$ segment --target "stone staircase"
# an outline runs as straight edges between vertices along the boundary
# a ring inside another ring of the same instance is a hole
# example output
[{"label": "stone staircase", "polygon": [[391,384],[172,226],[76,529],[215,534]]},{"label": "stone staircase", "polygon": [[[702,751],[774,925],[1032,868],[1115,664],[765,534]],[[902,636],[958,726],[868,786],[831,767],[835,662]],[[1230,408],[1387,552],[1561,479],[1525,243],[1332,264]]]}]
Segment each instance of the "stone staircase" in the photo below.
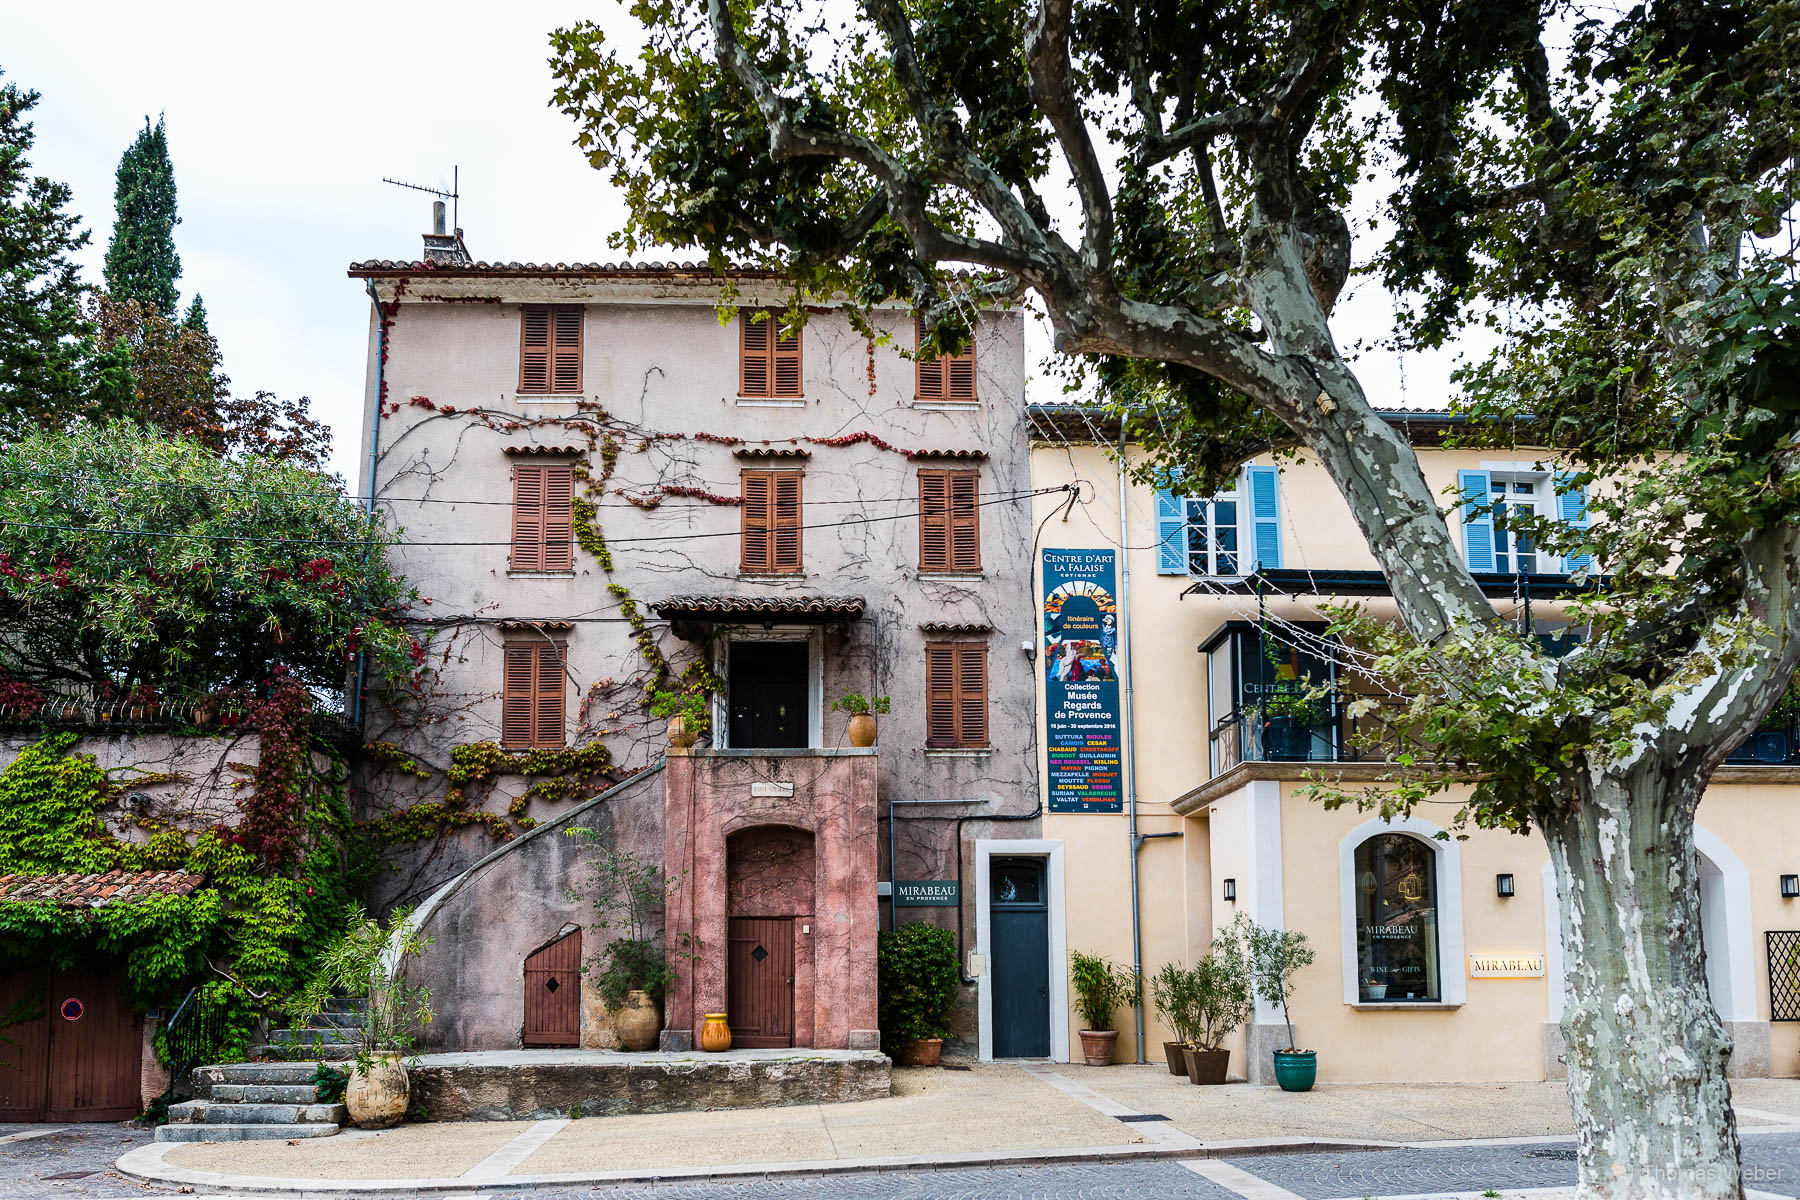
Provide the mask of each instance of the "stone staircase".
[{"label": "stone staircase", "polygon": [[192,1074],[195,1099],[169,1106],[168,1123],[157,1128],[155,1140],[186,1142],[311,1138],[335,1135],[348,1117],[343,1103],[322,1103],[313,1079],[320,1060],[344,1069],[355,1050],[354,1026],[363,1000],[334,1000],[304,1028],[271,1030],[269,1044],[255,1048],[258,1058],[275,1060],[197,1067]]}]

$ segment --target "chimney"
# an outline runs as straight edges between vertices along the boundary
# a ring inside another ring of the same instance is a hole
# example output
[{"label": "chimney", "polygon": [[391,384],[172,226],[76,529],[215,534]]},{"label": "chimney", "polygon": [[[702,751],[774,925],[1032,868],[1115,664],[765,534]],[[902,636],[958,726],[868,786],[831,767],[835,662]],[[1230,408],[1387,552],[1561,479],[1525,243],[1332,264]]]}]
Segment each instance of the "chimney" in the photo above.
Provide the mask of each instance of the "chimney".
[{"label": "chimney", "polygon": [[462,239],[462,230],[458,229],[452,234],[446,232],[446,205],[441,199],[433,202],[433,231],[423,236],[425,261],[431,265],[448,266],[470,265],[473,261]]}]

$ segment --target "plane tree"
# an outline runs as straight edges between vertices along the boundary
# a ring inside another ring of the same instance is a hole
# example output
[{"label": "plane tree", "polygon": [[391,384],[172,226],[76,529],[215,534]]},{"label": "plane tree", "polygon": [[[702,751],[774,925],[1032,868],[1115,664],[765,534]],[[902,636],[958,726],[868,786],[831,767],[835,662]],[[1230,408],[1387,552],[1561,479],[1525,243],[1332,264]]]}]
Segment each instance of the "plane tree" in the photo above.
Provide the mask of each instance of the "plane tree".
[{"label": "plane tree", "polygon": [[[1662,0],[1628,9],[1573,0],[1036,0],[863,0],[854,6],[799,0],[636,0],[642,39],[614,47],[592,22],[554,33],[555,101],[578,122],[577,144],[628,198],[623,248],[698,247],[716,265],[775,267],[793,280],[797,321],[807,294],[910,303],[931,330],[926,353],[960,345],[974,305],[1036,299],[1069,361],[1115,397],[1164,470],[1179,467],[1199,490],[1224,481],[1248,452],[1288,445],[1313,454],[1339,487],[1393,593],[1394,632],[1345,611],[1376,672],[1411,699],[1401,720],[1433,761],[1360,801],[1398,813],[1458,781],[1475,781],[1464,820],[1543,836],[1562,900],[1569,1079],[1584,1195],[1693,1198],[1742,1194],[1726,1071],[1730,1039],[1706,993],[1693,827],[1706,780],[1785,692],[1800,660],[1800,480],[1796,480],[1800,352],[1792,238],[1800,28],[1793,0]],[[1594,587],[1571,608],[1587,635],[1576,651],[1554,658],[1497,614],[1465,560],[1411,446],[1380,414],[1343,343],[1343,294],[1356,263],[1400,296],[1399,343],[1438,346],[1478,326],[1495,348],[1459,376],[1466,441],[1557,446],[1560,490],[1588,493],[1585,524],[1511,518]],[[1373,217],[1352,199],[1378,191]]]}]

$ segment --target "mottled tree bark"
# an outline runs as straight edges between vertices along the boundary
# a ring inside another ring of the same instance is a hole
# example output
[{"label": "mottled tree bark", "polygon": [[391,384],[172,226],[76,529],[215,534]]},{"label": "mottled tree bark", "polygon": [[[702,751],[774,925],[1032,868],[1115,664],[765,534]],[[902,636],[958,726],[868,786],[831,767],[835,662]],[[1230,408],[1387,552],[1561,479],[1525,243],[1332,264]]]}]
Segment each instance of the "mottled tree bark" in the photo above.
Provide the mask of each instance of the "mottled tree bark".
[{"label": "mottled tree bark", "polygon": [[1702,1200],[1741,1196],[1739,1144],[1726,1072],[1731,1040],[1709,994],[1701,934],[1700,878],[1692,833],[1700,782],[1643,764],[1591,780],[1560,820],[1543,825],[1558,885],[1567,984],[1563,1020],[1570,1096],[1580,1148],[1580,1194],[1619,1200]]}]

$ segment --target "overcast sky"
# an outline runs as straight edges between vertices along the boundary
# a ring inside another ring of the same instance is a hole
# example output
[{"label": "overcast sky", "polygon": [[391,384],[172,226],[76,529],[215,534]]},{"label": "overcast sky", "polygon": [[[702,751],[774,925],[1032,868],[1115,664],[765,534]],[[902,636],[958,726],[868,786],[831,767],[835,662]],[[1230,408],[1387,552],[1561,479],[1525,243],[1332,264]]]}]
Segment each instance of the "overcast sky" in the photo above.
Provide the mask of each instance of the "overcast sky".
[{"label": "overcast sky", "polygon": [[[148,117],[165,116],[179,194],[182,303],[201,292],[235,388],[308,396],[338,437],[333,466],[353,479],[367,345],[368,301],[343,270],[353,259],[418,257],[432,197],[382,183],[384,176],[448,189],[453,166],[461,170],[461,226],[477,259],[566,262],[616,259],[606,242],[624,215],[612,190],[571,145],[574,124],[547,104],[553,87],[547,63],[547,32],[586,16],[628,36],[633,22],[618,0],[514,0],[509,4],[315,3],[296,5],[0,0],[0,67],[11,80],[42,93],[35,119],[34,170],[73,187],[75,208],[94,237],[82,260],[88,282],[97,283],[113,216],[114,174],[119,156]],[[1343,341],[1384,331],[1392,317],[1388,299],[1364,282],[1342,303],[1350,320],[1338,322]],[[1446,363],[1409,359],[1405,381],[1412,406],[1441,407]],[[1379,352],[1357,366],[1377,404],[1399,404],[1399,379],[1394,356]],[[1047,339],[1037,338],[1034,360],[1046,353]]]}]

